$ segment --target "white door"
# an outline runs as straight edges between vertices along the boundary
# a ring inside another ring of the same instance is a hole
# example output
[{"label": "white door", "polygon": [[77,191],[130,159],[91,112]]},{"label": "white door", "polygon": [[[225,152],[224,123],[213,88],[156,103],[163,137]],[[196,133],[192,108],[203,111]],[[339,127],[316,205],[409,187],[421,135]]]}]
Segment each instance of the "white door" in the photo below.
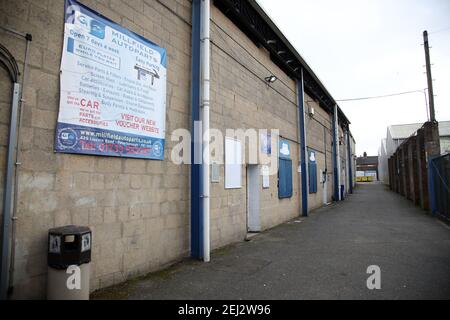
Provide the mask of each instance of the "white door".
[{"label": "white door", "polygon": [[260,174],[258,165],[248,165],[247,168],[247,226],[249,232],[261,232],[260,217]]}]

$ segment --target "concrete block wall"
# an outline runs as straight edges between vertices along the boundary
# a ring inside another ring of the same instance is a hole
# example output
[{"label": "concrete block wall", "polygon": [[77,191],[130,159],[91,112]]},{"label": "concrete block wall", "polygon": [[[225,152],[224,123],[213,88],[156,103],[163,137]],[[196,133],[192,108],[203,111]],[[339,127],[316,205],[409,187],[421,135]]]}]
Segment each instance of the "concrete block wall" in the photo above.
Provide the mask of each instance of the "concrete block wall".
[{"label": "concrete block wall", "polygon": [[[260,215],[262,228],[266,229],[298,216],[301,208],[297,164],[298,164],[296,86],[295,82],[275,65],[266,51],[257,47],[252,41],[215,7],[212,7],[211,46],[211,62],[212,66],[211,77],[211,127],[219,129],[223,132],[227,129],[279,129],[281,136],[290,140],[293,169],[293,196],[289,199],[278,199],[277,175],[270,176],[270,188],[260,189]],[[212,184],[211,215],[212,224],[211,229],[212,247],[216,248],[232,241],[244,239],[247,232],[247,194],[246,167],[244,164],[242,172],[242,189],[224,189],[224,169],[222,165],[220,183]],[[263,78],[274,75],[279,79],[269,87]],[[277,152],[277,146],[272,145],[272,152]],[[246,154],[248,149],[248,140]]]},{"label": "concrete block wall", "polygon": [[[319,103],[307,94],[305,94],[305,99],[307,108],[305,110],[306,116],[305,114],[306,137],[307,147],[316,151],[317,165],[317,193],[309,193],[308,200],[309,209],[312,210],[319,208],[323,205],[324,184],[320,183],[320,179],[321,171],[327,170],[327,198],[328,202],[331,202],[333,191],[333,144],[332,123],[333,117],[323,109],[320,107]],[[314,116],[310,116],[310,111],[312,107],[314,110]]]},{"label": "concrete block wall", "polygon": [[[14,298],[44,298],[46,290],[46,262],[47,230],[52,227],[70,224],[88,225],[93,231],[93,246],[91,276],[91,290],[121,282],[126,279],[159,268],[189,254],[189,166],[178,166],[167,160],[173,146],[169,134],[164,162],[53,153],[53,142],[59,103],[59,71],[62,47],[64,20],[64,0],[46,0],[38,1],[18,0],[0,2],[0,24],[34,36],[30,53],[30,67],[25,92],[25,104],[22,133],[22,164],[19,180],[19,198],[16,247],[16,265],[14,279]],[[190,101],[191,3],[186,0],[163,1],[171,10],[152,0],[115,1],[103,0],[81,0],[84,4],[116,22],[167,49],[168,69],[166,131],[170,132],[177,128],[189,128]],[[8,48],[19,62],[24,62],[25,41],[0,30],[0,42]],[[3,89],[7,82],[1,81],[0,155],[4,157],[6,122],[9,115]],[[4,161],[0,160],[0,168],[4,170]]]}]

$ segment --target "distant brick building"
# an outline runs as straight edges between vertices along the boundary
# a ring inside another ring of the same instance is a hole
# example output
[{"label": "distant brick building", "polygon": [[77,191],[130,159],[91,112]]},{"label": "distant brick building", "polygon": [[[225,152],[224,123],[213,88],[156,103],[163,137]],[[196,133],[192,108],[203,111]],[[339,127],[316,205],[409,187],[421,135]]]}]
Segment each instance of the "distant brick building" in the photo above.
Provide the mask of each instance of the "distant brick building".
[{"label": "distant brick building", "polygon": [[378,156],[367,156],[365,153],[364,156],[356,158],[356,171],[359,172],[364,173],[364,176],[374,176],[378,181],[379,179],[378,162]]}]

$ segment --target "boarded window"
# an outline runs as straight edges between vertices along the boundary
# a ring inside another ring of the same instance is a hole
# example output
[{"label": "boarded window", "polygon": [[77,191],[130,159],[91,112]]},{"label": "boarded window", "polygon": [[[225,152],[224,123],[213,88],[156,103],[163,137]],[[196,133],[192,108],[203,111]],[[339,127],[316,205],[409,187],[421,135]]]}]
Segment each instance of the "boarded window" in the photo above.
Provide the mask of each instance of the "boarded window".
[{"label": "boarded window", "polygon": [[316,156],[315,151],[313,151],[309,150],[308,174],[309,176],[309,193],[317,193],[317,179],[318,181],[317,172],[317,167]]},{"label": "boarded window", "polygon": [[292,170],[292,160],[289,159],[279,158],[278,184],[278,195],[280,199],[283,198],[291,198],[293,194]]}]

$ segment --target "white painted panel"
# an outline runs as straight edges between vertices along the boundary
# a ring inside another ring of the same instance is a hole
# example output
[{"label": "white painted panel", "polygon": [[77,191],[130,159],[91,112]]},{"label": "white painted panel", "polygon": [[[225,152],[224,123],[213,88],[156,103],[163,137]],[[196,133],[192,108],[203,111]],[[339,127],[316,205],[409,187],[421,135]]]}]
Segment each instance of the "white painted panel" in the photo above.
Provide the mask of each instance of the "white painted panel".
[{"label": "white painted panel", "polygon": [[226,137],[225,140],[225,189],[242,188],[242,146],[240,141],[235,139],[230,138]]},{"label": "white painted panel", "polygon": [[247,187],[248,189],[248,231],[253,232],[257,232],[261,231],[260,218],[260,173],[258,165],[249,165],[247,173],[248,175]]}]

